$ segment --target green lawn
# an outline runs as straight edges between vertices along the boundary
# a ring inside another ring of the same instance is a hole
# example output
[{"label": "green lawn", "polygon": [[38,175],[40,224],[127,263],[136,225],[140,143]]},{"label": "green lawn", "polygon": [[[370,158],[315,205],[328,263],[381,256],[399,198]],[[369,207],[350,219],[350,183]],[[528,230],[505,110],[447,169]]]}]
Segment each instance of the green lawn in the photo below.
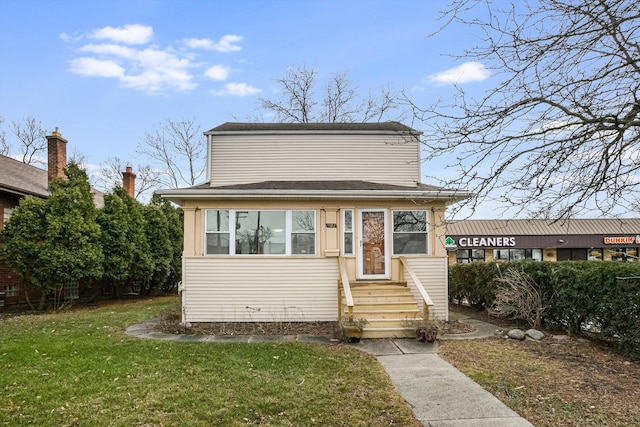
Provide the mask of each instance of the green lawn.
[{"label": "green lawn", "polygon": [[0,321],[0,425],[23,426],[229,426],[252,425],[295,426],[415,426],[419,425],[391,384],[385,372],[373,357],[343,345],[315,345],[296,343],[246,344],[191,343],[137,339],[124,335],[127,326],[155,316],[175,303],[175,298],[159,298],[43,315],[26,315]]}]

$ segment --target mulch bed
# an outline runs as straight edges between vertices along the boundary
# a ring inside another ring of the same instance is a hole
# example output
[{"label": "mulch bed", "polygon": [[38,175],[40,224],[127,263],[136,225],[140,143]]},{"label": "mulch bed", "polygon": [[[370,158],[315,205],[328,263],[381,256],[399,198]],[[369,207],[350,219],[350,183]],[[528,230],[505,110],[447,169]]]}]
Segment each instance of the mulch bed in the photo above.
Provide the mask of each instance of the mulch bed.
[{"label": "mulch bed", "polygon": [[[188,327],[180,324],[180,315],[175,310],[164,314],[155,329],[165,333],[176,334],[225,335],[313,335],[330,336],[337,339],[342,338],[342,332],[337,321],[333,322],[218,322],[196,323]],[[460,334],[476,331],[472,326],[456,321],[450,321],[441,323],[441,334]]]}]

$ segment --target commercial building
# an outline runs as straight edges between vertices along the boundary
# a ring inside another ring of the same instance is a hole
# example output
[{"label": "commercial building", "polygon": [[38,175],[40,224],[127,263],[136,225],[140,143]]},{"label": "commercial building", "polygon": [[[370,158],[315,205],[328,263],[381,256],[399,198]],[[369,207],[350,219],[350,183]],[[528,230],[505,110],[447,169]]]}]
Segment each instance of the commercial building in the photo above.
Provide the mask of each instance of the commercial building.
[{"label": "commercial building", "polygon": [[593,260],[638,262],[640,243],[640,218],[616,218],[614,219],[572,219],[561,221],[526,219],[502,220],[461,220],[448,223],[445,244],[449,252],[449,263],[465,263],[475,261],[514,261],[528,259],[542,261]]}]

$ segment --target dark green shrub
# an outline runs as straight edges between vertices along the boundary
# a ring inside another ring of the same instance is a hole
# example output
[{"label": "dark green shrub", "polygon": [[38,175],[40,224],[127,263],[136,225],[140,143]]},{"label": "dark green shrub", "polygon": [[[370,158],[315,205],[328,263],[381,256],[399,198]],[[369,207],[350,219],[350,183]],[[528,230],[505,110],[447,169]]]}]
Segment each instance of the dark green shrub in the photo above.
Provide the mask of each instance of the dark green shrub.
[{"label": "dark green shrub", "polygon": [[473,262],[474,263],[452,265],[449,269],[449,301],[466,302],[473,307],[481,309],[491,304],[495,295],[495,284],[493,280],[498,273],[498,271],[495,263]]},{"label": "dark green shrub", "polygon": [[522,261],[506,263],[484,263],[456,264],[449,267],[450,301],[464,301],[477,308],[490,307],[493,303],[500,282],[496,279],[512,268],[525,273],[532,278],[538,291],[542,296],[544,309],[543,324],[558,327],[576,334],[589,333],[599,339],[615,343],[618,349],[636,358],[640,358],[640,262],[599,262],[587,261],[543,262]]}]

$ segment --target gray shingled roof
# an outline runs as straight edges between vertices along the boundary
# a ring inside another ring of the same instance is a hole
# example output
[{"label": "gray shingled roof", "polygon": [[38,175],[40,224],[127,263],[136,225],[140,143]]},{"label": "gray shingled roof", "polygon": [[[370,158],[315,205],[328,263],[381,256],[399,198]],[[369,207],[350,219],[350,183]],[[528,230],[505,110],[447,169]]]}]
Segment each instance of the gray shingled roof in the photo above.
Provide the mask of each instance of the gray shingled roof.
[{"label": "gray shingled roof", "polygon": [[180,204],[186,199],[209,198],[224,198],[269,199],[292,198],[305,199],[309,198],[322,199],[361,199],[365,200],[380,199],[431,200],[441,200],[458,201],[470,196],[468,192],[450,190],[425,184],[416,184],[412,186],[405,186],[361,181],[338,180],[334,181],[269,181],[211,187],[208,182],[194,187],[174,189],[166,189],[158,191],[161,196]]},{"label": "gray shingled roof", "polygon": [[45,198],[43,197],[49,197],[47,171],[24,163],[13,159],[9,157],[0,155],[0,191],[4,191],[21,196],[28,195],[32,195]]},{"label": "gray shingled roof", "polygon": [[572,219],[554,222],[550,220],[528,219],[497,220],[467,220],[453,221],[447,224],[447,233],[454,236],[523,235],[553,235],[570,234],[574,235],[591,234],[597,235],[610,234],[640,234],[640,218],[614,218],[610,219]]},{"label": "gray shingled roof", "polygon": [[400,132],[409,132],[417,135],[422,133],[418,131],[400,123],[396,122],[362,123],[253,123],[227,122],[204,133],[206,134],[222,132],[259,132],[272,131],[276,132],[285,131],[348,131],[359,132],[366,131],[379,132],[383,131]]},{"label": "gray shingled roof", "polygon": [[[0,155],[0,191],[2,191],[20,196],[31,195],[42,198],[47,198],[50,194],[48,190],[48,171],[29,165],[6,156]],[[104,194],[97,189],[91,188],[95,205],[98,209],[104,206]]]},{"label": "gray shingled roof", "polygon": [[350,190],[373,191],[434,191],[443,190],[445,189],[425,184],[417,184],[414,186],[404,186],[369,182],[357,180],[328,180],[324,181],[265,181],[261,182],[211,187],[209,182],[192,188],[209,188],[213,190],[312,190],[323,191],[332,190],[339,191]]}]

